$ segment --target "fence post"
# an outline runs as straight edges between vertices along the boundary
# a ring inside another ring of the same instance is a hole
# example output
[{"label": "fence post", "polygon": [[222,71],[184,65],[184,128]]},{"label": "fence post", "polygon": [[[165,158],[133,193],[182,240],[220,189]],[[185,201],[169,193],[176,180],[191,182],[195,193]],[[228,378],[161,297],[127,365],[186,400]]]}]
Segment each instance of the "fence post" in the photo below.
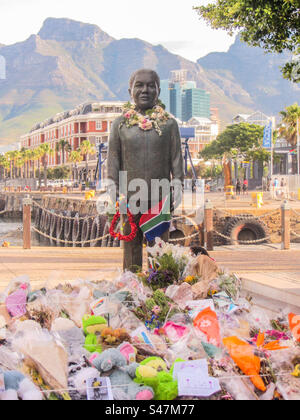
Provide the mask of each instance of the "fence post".
[{"label": "fence post", "polygon": [[209,251],[213,251],[214,247],[213,234],[213,206],[211,201],[210,200],[206,200],[204,208],[204,247]]},{"label": "fence post", "polygon": [[281,216],[282,236],[282,242],[281,246],[282,250],[289,250],[290,248],[290,218],[291,214],[290,207],[288,201],[284,201],[281,207]]},{"label": "fence post", "polygon": [[32,201],[29,195],[27,195],[23,200],[23,249],[31,249],[31,213]]}]

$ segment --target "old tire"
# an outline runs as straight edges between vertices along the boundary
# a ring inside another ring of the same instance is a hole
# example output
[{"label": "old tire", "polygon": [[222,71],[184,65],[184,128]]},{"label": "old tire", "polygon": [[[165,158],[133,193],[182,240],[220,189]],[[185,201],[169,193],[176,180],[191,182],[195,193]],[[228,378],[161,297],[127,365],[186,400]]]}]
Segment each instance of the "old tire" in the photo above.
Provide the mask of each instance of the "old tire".
[{"label": "old tire", "polygon": [[81,220],[79,214],[76,214],[76,215],[73,221],[72,239],[73,243],[73,247],[77,247],[82,245],[80,244],[76,244],[76,242],[80,242],[81,241],[81,237],[83,221]]},{"label": "old tire", "polygon": [[42,210],[40,222],[40,231],[44,233],[45,231],[45,224],[47,212],[44,210]]},{"label": "old tire", "polygon": [[93,221],[93,218],[87,217],[87,218],[83,220],[82,226],[81,241],[84,242],[80,245],[83,247],[89,247],[90,245],[90,243],[83,243],[86,241],[90,240],[91,233]]},{"label": "old tire", "polygon": [[[55,235],[58,240],[64,240],[64,227],[65,219],[61,217],[59,217],[60,215],[57,216],[56,229],[56,235]],[[57,245],[60,246],[64,246],[63,242],[57,241]]]},{"label": "old tire", "polygon": [[49,235],[50,233],[50,228],[52,216],[52,214],[48,212],[47,213],[45,217],[44,230],[45,234]]},{"label": "old tire", "polygon": [[[64,228],[64,239],[67,241],[72,241],[73,223],[73,219],[65,219]],[[65,216],[69,218],[74,218],[76,214],[76,212],[67,211]],[[70,246],[72,244],[65,244],[66,246]]]},{"label": "old tire", "polygon": [[40,230],[41,222],[42,210],[40,208],[36,208],[35,212],[35,216],[34,223],[36,229]]},{"label": "old tire", "polygon": [[[57,221],[57,217],[56,213],[54,213],[51,215],[50,228],[50,236],[54,238],[56,238],[56,231]],[[52,239],[50,239],[50,243],[53,245],[55,245],[57,243],[56,240]]]},{"label": "old tire", "polygon": [[250,215],[240,215],[242,216],[232,218],[228,221],[225,227],[224,231],[224,235],[229,237],[231,240],[227,240],[227,244],[231,244],[234,245],[239,244],[243,245],[247,243],[244,242],[249,242],[249,244],[255,244],[254,240],[255,241],[259,241],[258,244],[266,243],[268,234],[266,225],[260,220]]},{"label": "old tire", "polygon": [[[90,238],[92,240],[102,237],[106,221],[106,217],[101,215],[96,217],[95,218],[92,224]],[[96,240],[98,241],[91,242],[90,245],[92,247],[101,247],[102,241],[103,240]]]}]

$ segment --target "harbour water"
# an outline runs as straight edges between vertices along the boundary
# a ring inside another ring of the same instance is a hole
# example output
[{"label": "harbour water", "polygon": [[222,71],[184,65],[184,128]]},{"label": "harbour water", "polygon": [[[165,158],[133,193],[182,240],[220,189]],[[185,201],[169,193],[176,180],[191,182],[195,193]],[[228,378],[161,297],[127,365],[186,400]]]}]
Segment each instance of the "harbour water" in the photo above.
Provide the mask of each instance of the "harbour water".
[{"label": "harbour water", "polygon": [[[0,246],[2,246],[4,242],[8,242],[12,246],[23,246],[22,220],[10,220],[0,219]],[[34,233],[32,236],[32,246],[40,246],[40,241]]]}]

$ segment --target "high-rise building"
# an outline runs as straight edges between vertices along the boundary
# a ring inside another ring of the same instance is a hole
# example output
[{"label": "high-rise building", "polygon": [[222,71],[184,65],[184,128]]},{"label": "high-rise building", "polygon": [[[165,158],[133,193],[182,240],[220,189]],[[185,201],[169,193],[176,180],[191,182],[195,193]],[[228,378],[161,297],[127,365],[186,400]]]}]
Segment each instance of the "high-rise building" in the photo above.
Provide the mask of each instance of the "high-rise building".
[{"label": "high-rise building", "polygon": [[181,120],[182,120],[182,89],[180,83],[170,83],[170,111],[172,115]]},{"label": "high-rise building", "polygon": [[183,121],[187,121],[194,117],[210,118],[210,94],[206,92],[202,89],[196,88],[193,88],[184,90],[183,95],[183,104],[182,111]]},{"label": "high-rise building", "polygon": [[161,93],[160,97],[162,101],[166,106],[166,110],[180,120],[186,122],[194,117],[210,118],[210,94],[202,89],[198,89],[195,81],[187,81],[187,70],[176,70],[171,72],[171,80],[161,80]]},{"label": "high-rise building", "polygon": [[165,106],[166,107],[166,111],[171,112],[170,107],[171,107],[170,94],[170,84],[169,80],[162,80],[160,86],[161,90],[160,99]]}]

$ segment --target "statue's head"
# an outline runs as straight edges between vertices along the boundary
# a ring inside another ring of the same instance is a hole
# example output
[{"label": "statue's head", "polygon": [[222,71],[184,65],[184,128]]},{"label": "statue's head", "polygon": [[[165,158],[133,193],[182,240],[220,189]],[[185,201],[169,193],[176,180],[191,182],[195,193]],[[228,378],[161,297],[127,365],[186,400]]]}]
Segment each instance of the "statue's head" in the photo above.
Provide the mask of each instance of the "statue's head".
[{"label": "statue's head", "polygon": [[160,79],[158,75],[155,71],[147,69],[141,69],[132,74],[129,84],[129,93],[132,99],[136,105],[138,110],[145,111],[152,108],[157,104],[160,93]]}]

